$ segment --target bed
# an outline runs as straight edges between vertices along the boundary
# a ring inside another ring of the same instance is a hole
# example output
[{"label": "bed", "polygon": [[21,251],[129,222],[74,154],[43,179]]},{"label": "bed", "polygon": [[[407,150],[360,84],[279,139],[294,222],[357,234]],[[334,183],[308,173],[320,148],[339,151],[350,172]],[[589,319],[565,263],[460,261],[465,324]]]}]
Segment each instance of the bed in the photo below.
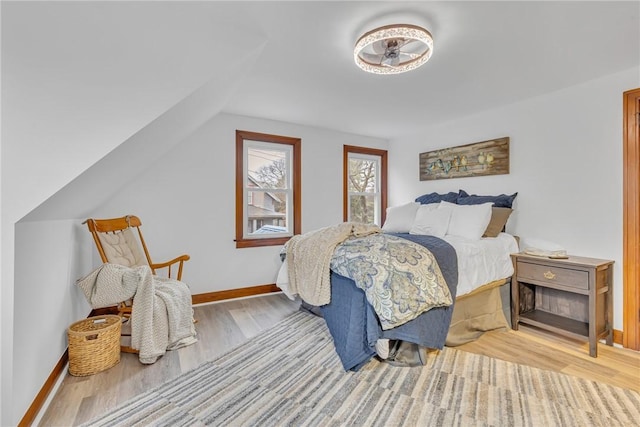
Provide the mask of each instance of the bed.
[{"label": "bed", "polygon": [[[418,313],[412,319],[392,327],[385,325],[376,305],[358,280],[358,275],[342,267],[334,260],[329,265],[333,267],[329,273],[330,301],[326,304],[307,303],[302,297],[304,307],[324,317],[345,370],[357,370],[376,354],[376,342],[387,339],[410,342],[424,348],[441,349],[444,345],[453,346],[475,340],[485,331],[508,327],[501,295],[514,271],[509,255],[518,251],[517,239],[504,231],[507,216],[493,224],[494,230],[487,235],[489,226],[501,210],[507,209],[502,201],[497,201],[478,199],[478,204],[460,205],[442,200],[436,202],[420,203],[420,197],[416,203],[389,209],[383,232],[386,238],[400,239],[408,245],[419,245],[425,248],[434,256],[452,299],[450,304],[436,305]],[[287,263],[296,259],[285,259],[279,273],[277,283],[290,298],[298,296],[296,290],[289,289],[288,272],[293,270]],[[352,240],[368,241],[379,237],[365,236],[351,236],[336,245],[332,253],[335,258],[342,251],[354,256],[354,249],[348,247]],[[355,257],[342,262],[353,270],[362,262]],[[447,208],[449,216],[447,224],[441,221]],[[476,223],[474,232],[470,234],[469,221]],[[314,277],[321,276],[326,272],[314,271]],[[455,220],[452,213],[455,209],[459,211]],[[486,218],[477,220],[480,211]],[[479,227],[481,235],[476,238]]]}]

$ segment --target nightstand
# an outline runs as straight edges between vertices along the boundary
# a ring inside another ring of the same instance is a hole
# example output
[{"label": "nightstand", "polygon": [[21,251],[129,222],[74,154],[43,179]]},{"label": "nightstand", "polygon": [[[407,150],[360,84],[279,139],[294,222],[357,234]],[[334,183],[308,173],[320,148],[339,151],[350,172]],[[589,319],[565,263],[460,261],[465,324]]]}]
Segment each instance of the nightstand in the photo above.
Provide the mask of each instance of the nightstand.
[{"label": "nightstand", "polygon": [[520,323],[527,324],[568,336],[589,339],[589,355],[597,358],[597,341],[605,337],[607,345],[613,345],[613,265],[614,261],[574,256],[564,259],[552,259],[519,253],[511,255],[515,270],[512,282],[511,293],[512,329],[517,330]]}]

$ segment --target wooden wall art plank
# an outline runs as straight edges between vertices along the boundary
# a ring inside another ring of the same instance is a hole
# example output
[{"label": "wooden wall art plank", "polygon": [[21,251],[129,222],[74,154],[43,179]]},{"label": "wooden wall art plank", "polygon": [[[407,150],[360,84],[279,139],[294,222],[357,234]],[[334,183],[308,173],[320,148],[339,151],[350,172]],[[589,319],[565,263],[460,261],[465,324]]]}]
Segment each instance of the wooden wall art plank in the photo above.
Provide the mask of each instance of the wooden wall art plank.
[{"label": "wooden wall art plank", "polygon": [[494,175],[509,174],[509,137],[500,138],[454,147],[419,153],[419,175],[421,181],[429,180]]}]

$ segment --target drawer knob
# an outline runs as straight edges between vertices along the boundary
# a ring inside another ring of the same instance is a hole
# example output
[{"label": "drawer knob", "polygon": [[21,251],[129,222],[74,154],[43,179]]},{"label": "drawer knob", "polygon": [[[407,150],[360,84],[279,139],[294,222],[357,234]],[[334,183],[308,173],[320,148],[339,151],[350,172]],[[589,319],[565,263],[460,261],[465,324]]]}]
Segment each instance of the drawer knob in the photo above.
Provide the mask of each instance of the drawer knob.
[{"label": "drawer knob", "polygon": [[548,271],[543,274],[545,278],[550,280],[555,278],[556,276],[555,274],[550,271]]}]

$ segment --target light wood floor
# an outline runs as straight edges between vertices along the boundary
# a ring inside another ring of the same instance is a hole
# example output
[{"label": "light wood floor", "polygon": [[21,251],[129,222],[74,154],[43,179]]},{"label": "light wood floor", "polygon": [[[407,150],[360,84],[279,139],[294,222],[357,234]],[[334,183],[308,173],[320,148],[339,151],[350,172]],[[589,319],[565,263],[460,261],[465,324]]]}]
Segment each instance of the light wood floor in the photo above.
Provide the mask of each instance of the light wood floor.
[{"label": "light wood floor", "polygon": [[[134,396],[159,385],[218,356],[275,324],[298,308],[298,304],[291,301],[281,294],[263,296],[195,307],[199,342],[183,349],[169,352],[153,365],[141,365],[134,354],[122,354],[121,362],[113,368],[89,377],[74,377],[66,374],[62,384],[39,422],[40,426],[72,426],[88,421]],[[519,331],[501,331],[488,333],[475,342],[458,347],[458,349],[577,376],[635,390],[640,392],[640,353],[624,349],[598,344],[598,358],[588,357],[588,342],[565,338],[533,328],[521,326]]]}]

